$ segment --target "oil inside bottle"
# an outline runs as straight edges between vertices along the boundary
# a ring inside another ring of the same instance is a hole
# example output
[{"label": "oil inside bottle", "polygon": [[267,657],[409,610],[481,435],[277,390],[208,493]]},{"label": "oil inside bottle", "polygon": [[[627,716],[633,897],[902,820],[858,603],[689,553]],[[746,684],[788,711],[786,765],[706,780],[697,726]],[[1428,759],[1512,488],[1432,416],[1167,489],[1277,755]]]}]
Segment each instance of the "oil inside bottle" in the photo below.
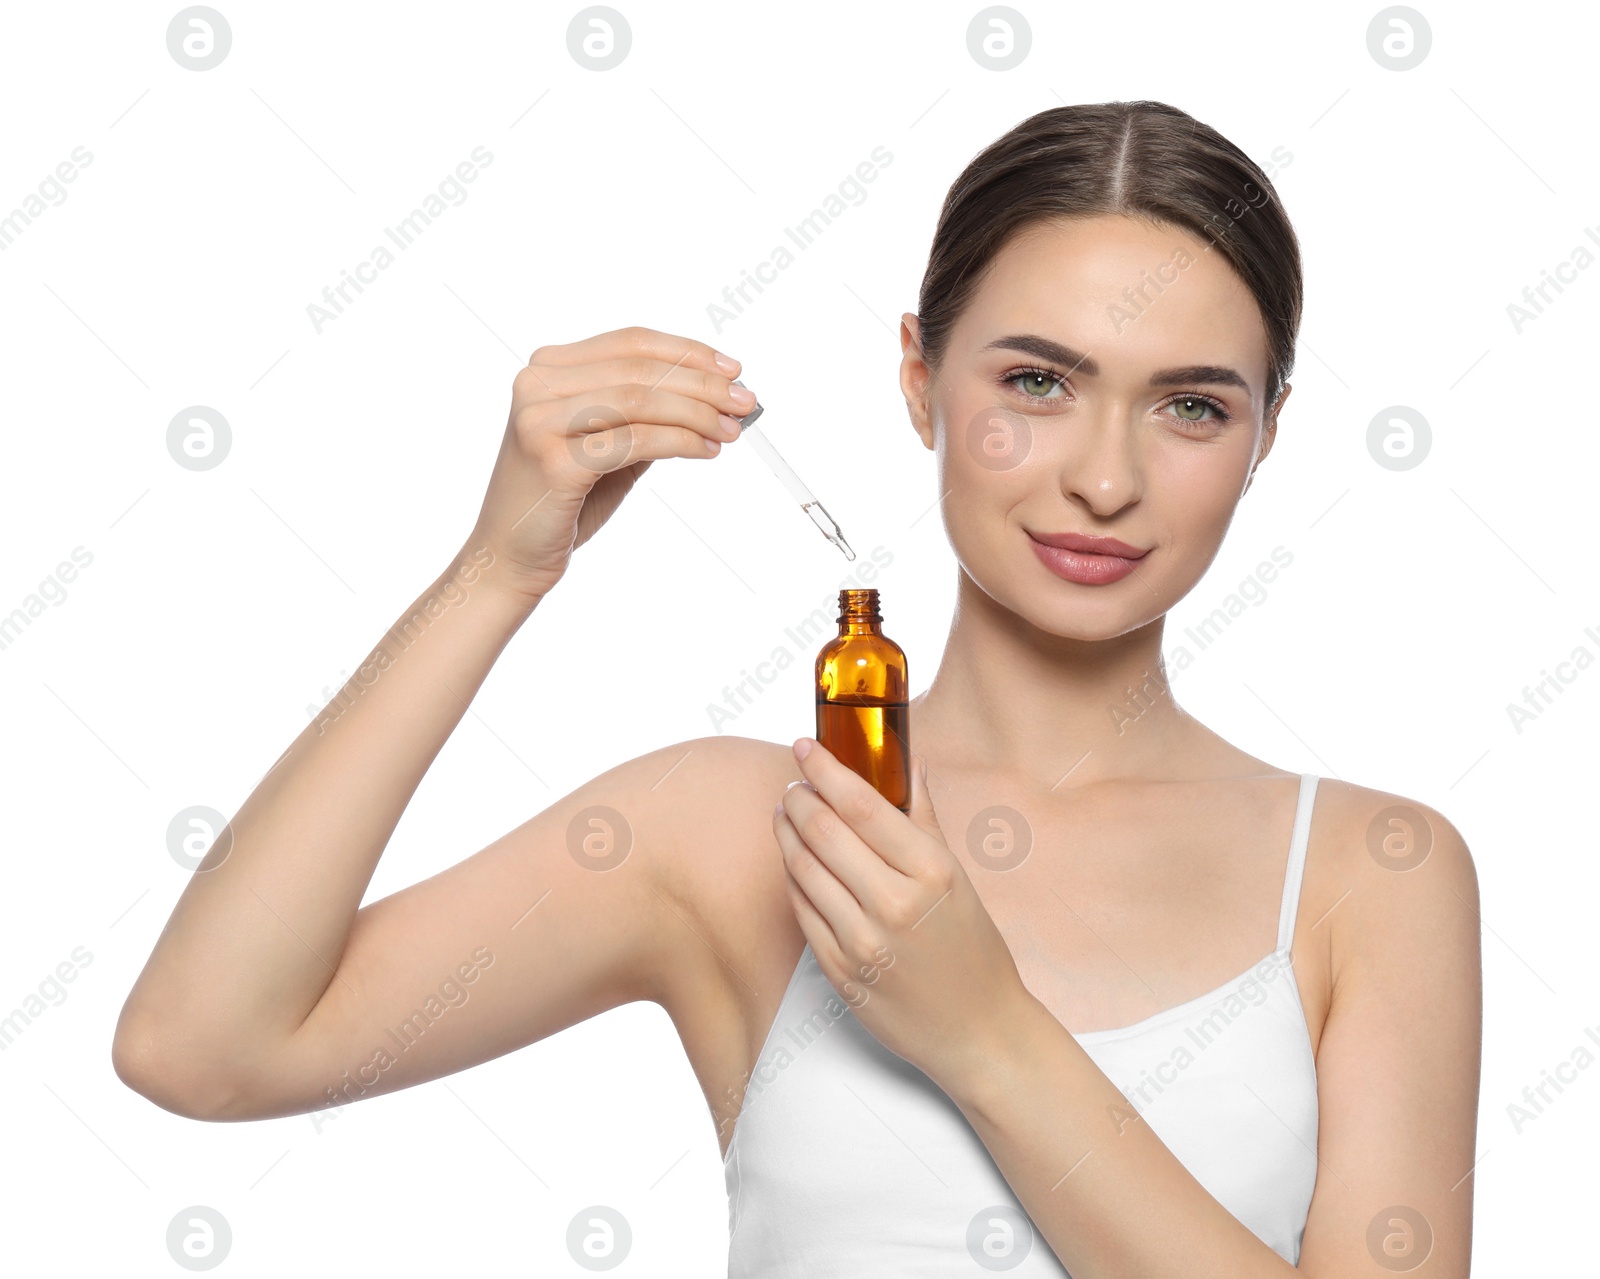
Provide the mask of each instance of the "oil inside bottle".
[{"label": "oil inside bottle", "polygon": [[844,589],[840,591],[839,633],[819,651],[816,661],[816,739],[901,811],[909,811],[911,799],[907,662],[903,649],[882,633],[877,589]]}]

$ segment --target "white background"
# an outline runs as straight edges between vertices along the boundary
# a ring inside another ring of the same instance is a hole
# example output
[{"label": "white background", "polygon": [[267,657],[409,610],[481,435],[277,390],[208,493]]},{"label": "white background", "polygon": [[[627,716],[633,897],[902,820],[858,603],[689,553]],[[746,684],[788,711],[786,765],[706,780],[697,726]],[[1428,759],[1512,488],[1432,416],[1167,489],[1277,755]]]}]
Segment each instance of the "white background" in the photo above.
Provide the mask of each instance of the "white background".
[{"label": "white background", "polygon": [[[1408,72],[1381,67],[1366,46],[1374,5],[1029,5],[1032,51],[1013,71],[980,67],[965,40],[977,4],[695,5],[620,1],[633,47],[615,70],[578,66],[565,35],[578,6],[221,4],[233,48],[214,70],[183,69],[165,47],[176,5],[8,6],[0,52],[0,217],[82,145],[93,162],[0,253],[1,615],[19,606],[81,545],[93,561],[0,655],[7,808],[0,1016],[82,945],[93,956],[67,993],[0,1052],[9,1177],[6,1263],[28,1273],[178,1273],[164,1242],[173,1214],[198,1203],[223,1213],[235,1238],[222,1272],[574,1274],[565,1225],[586,1204],[613,1204],[633,1223],[633,1273],[715,1275],[725,1267],[727,1213],[714,1126],[667,1017],[637,1003],[455,1077],[311,1118],[215,1126],[176,1118],[120,1085],[109,1064],[114,1019],[187,878],[165,848],[172,815],[197,803],[228,813],[466,537],[499,443],[514,373],[534,348],[636,323],[699,337],[737,356],[768,410],[763,425],[864,554],[885,547],[884,616],[921,692],[936,667],[954,599],[955,565],[934,507],[933,459],[912,436],[896,381],[898,315],[912,309],[943,193],[974,153],[1029,114],[1057,104],[1156,97],[1186,109],[1268,164],[1302,242],[1308,283],[1302,342],[1279,438],[1209,575],[1171,616],[1169,649],[1279,545],[1294,563],[1174,684],[1187,709],[1252,754],[1432,804],[1465,834],[1481,876],[1486,1007],[1474,1259],[1481,1274],[1545,1273],[1581,1254],[1561,1224],[1586,1219],[1600,1070],[1592,1065],[1518,1134],[1506,1106],[1571,1055],[1595,1023],[1594,719],[1600,671],[1592,666],[1519,734],[1505,708],[1580,645],[1600,656],[1600,600],[1592,564],[1596,429],[1590,396],[1600,272],[1590,267],[1518,335],[1506,307],[1600,228],[1591,96],[1596,19],[1559,6],[1427,7],[1432,52]],[[849,568],[737,443],[711,462],[659,461],[505,653],[406,812],[366,898],[373,901],[467,856],[608,766],[713,728],[706,708],[836,590]],[[306,308],[480,145],[493,165],[319,335]],[[706,309],[881,145],[893,163],[744,313],[717,331]],[[809,650],[725,731],[784,742],[812,730]],[[167,455],[167,424],[186,405],[215,407],[234,433],[223,465],[191,473]],[[1367,452],[1367,424],[1388,405],[1411,406],[1432,425],[1432,451],[1413,470],[1385,470]],[[543,663],[565,655],[583,677],[543,682]]]}]

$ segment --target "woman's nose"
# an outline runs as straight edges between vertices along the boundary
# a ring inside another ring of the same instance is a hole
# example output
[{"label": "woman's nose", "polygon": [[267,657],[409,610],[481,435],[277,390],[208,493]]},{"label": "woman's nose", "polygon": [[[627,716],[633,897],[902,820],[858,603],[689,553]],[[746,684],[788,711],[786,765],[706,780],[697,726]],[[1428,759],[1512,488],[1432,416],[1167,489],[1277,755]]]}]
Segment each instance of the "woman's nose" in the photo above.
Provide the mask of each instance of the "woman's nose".
[{"label": "woman's nose", "polygon": [[1077,415],[1068,431],[1060,466],[1060,481],[1064,495],[1077,498],[1098,516],[1109,517],[1141,496],[1143,489],[1143,469],[1139,453],[1136,430],[1124,414],[1107,411]]}]

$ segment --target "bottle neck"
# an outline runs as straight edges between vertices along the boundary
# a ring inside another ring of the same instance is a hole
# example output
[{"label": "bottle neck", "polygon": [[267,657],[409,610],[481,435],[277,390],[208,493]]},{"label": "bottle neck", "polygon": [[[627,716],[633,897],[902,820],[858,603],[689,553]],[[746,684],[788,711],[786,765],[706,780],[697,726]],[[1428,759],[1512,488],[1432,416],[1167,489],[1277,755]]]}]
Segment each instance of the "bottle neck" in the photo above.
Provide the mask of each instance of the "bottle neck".
[{"label": "bottle neck", "polygon": [[878,592],[874,589],[844,589],[840,591],[838,620],[840,636],[876,634],[881,633],[881,615],[878,605]]}]

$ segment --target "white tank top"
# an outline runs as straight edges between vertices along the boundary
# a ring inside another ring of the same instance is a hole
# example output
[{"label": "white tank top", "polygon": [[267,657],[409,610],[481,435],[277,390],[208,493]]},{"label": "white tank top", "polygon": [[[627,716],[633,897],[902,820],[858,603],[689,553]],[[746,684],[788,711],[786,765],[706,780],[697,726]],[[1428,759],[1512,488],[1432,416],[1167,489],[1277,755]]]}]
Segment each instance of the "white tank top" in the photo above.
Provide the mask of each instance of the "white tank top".
[{"label": "white tank top", "polygon": [[[971,1276],[983,1270],[1007,1270],[1019,1276],[1070,1276],[1028,1218],[981,1140],[954,1102],[922,1072],[875,1040],[824,976],[808,943],[788,984],[750,1080],[724,1165],[730,1212],[729,1279],[826,1278],[882,1275]],[[1315,1063],[1290,953],[1318,776],[1302,773],[1274,949],[1267,957],[1215,989],[1131,1025],[1073,1036],[1127,1098],[1129,1123],[1142,1119],[1224,1207],[1289,1263],[1296,1265],[1317,1171],[1318,1107]]]}]

